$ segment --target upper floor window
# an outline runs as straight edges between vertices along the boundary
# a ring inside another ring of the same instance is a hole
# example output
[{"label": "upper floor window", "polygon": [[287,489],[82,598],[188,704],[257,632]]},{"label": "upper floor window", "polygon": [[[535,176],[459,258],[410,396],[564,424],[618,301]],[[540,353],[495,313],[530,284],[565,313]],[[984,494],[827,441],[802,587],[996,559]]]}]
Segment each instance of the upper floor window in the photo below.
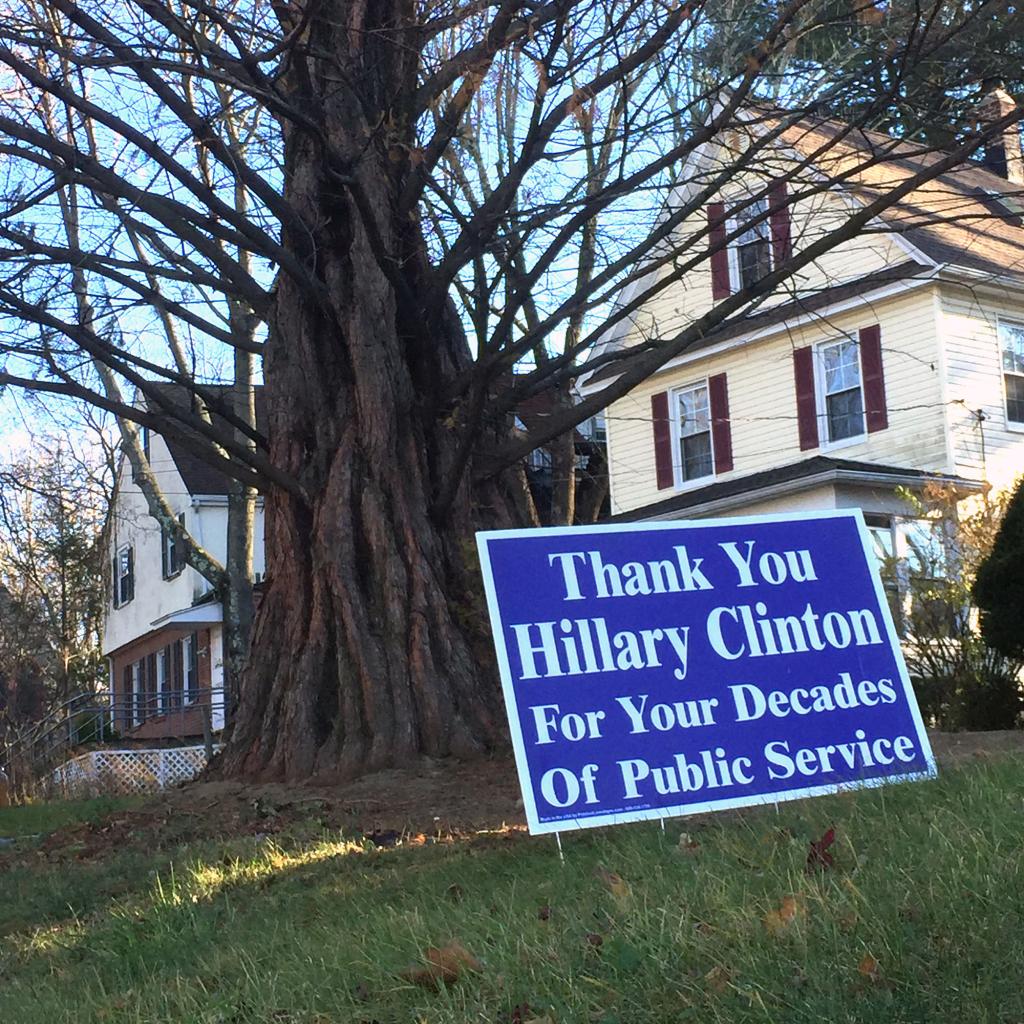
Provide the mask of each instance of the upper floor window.
[{"label": "upper floor window", "polygon": [[756,192],[766,192],[755,199],[751,199],[751,193],[735,197],[734,201],[739,208],[730,210],[724,202],[714,202],[707,205],[709,258],[712,298],[715,302],[752,286],[774,270],[786,264],[792,256],[791,223],[786,182],[780,180],[770,184],[766,191],[758,185]]},{"label": "upper floor window", "polygon": [[[184,562],[177,533],[161,526],[162,568],[163,579],[168,579],[177,575],[184,566]],[[180,513],[177,518],[179,524],[184,530],[185,517],[184,513]]]},{"label": "upper floor window", "polygon": [[657,392],[651,395],[651,408],[655,478],[658,490],[685,485],[689,482],[730,472],[734,469],[727,374],[719,373],[681,388]]},{"label": "upper floor window", "polygon": [[841,339],[837,341],[824,343],[818,346],[819,414],[824,424],[827,442],[832,443],[861,436],[865,433],[864,407],[859,346],[853,339]]},{"label": "upper floor window", "polygon": [[801,452],[822,446],[842,444],[888,428],[889,423],[884,374],[881,328],[878,324],[861,327],[855,335],[793,349],[798,439]]},{"label": "upper floor window", "polygon": [[113,562],[112,589],[114,607],[118,608],[130,602],[134,597],[134,553],[131,545],[123,545],[116,550]]},{"label": "upper floor window", "polygon": [[734,292],[751,286],[772,271],[771,235],[768,217],[768,199],[764,198],[750,203],[735,216],[735,230],[740,232],[736,238],[733,248],[731,264],[732,283]]},{"label": "upper floor window", "polygon": [[676,462],[679,467],[680,481],[684,482],[713,475],[714,471],[709,399],[707,381],[676,391],[676,406],[678,450]]},{"label": "upper floor window", "polygon": [[1009,424],[1024,425],[1024,325],[1000,321],[999,328],[1006,407],[1006,416]]}]

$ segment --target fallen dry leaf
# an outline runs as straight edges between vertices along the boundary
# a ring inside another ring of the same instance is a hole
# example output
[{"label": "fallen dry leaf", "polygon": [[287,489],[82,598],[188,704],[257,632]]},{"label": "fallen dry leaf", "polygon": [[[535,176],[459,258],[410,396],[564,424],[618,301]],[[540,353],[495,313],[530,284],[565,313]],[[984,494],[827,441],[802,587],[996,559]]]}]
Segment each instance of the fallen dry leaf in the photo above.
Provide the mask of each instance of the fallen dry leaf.
[{"label": "fallen dry leaf", "polygon": [[834,856],[828,851],[835,841],[835,828],[829,828],[819,841],[811,841],[806,864],[806,869],[809,874],[819,870],[831,869],[834,865]]},{"label": "fallen dry leaf", "polygon": [[730,987],[732,979],[732,972],[727,968],[721,965],[717,965],[712,968],[704,975],[704,979],[710,989],[718,993],[723,993]]},{"label": "fallen dry leaf", "polygon": [[865,954],[858,965],[858,971],[860,975],[875,983],[881,981],[881,970],[878,961],[870,954]]},{"label": "fallen dry leaf", "polygon": [[457,941],[453,941],[442,947],[429,947],[424,954],[424,964],[411,967],[400,972],[400,977],[422,987],[438,990],[442,984],[449,985],[455,983],[463,971],[479,972],[483,970],[482,963]]},{"label": "fallen dry leaf", "polygon": [[771,934],[778,936],[787,932],[794,922],[804,915],[805,909],[801,901],[790,894],[783,899],[778,909],[770,911],[762,918],[763,925]]},{"label": "fallen dry leaf", "polygon": [[619,874],[599,866],[595,871],[595,875],[609,891],[619,906],[624,909],[628,907],[631,901],[631,890],[629,885]]}]

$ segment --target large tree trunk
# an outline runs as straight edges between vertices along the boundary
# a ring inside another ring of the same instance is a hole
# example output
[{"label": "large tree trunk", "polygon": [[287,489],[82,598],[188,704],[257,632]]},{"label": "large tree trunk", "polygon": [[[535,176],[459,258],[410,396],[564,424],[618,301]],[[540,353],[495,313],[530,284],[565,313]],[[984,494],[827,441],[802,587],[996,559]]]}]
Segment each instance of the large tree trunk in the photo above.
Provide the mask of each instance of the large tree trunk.
[{"label": "large tree trunk", "polygon": [[[256,616],[249,667],[243,675],[240,702],[219,772],[249,778],[343,777],[405,762],[416,754],[468,756],[485,751],[503,736],[497,680],[484,634],[472,533],[477,526],[510,522],[512,500],[496,486],[488,495],[473,494],[465,483],[443,516],[430,513],[442,477],[453,461],[452,431],[438,411],[435,399],[471,359],[460,324],[444,302],[436,313],[418,299],[428,293],[429,271],[419,224],[396,215],[397,196],[410,167],[392,130],[380,126],[400,117],[401,99],[416,81],[405,47],[385,30],[405,5],[397,0],[333,0],[314,22],[309,48],[336,56],[333,67],[310,60],[290,73],[293,88],[310,91],[334,158],[311,136],[292,131],[286,138],[286,193],[310,230],[288,225],[284,238],[324,286],[319,304],[297,283],[282,273],[264,362],[272,460],[303,483],[308,502],[278,490],[266,496],[267,585]],[[377,225],[370,233],[352,195],[359,189]],[[332,176],[344,170],[355,179],[354,190]],[[360,103],[338,82],[359,83]]]}]

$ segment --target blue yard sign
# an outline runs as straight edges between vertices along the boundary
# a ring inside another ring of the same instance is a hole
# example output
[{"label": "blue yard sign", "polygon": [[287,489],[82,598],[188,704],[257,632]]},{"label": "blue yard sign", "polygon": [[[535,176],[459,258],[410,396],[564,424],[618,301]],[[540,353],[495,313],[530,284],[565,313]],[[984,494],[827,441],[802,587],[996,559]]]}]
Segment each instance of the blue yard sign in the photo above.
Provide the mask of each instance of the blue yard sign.
[{"label": "blue yard sign", "polygon": [[934,760],[904,663],[859,510],[763,517],[488,532],[477,538],[519,776],[531,833],[543,833],[772,802],[935,774]]}]

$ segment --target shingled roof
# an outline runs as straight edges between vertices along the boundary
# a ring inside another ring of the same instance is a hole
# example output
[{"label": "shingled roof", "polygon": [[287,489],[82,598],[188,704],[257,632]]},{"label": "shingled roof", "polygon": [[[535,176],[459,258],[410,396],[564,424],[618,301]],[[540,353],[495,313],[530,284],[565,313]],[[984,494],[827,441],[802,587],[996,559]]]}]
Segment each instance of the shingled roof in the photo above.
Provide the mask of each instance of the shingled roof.
[{"label": "shingled roof", "polygon": [[[935,265],[1024,284],[1024,184],[1009,181],[979,163],[965,162],[914,189],[880,216],[880,221],[909,242],[930,263],[914,259],[805,294],[734,317],[687,346],[687,352],[699,350],[871,291],[894,282],[934,275]],[[829,179],[843,182],[842,189],[866,204],[922,173],[949,155],[881,133],[857,129],[833,120],[813,119],[792,126],[781,132],[781,143],[812,163],[816,171]],[[616,377],[634,351],[619,340],[611,345],[622,353],[585,378],[587,385]],[[774,114],[763,110],[761,124],[771,124]],[[790,186],[798,194],[800,187],[797,181]]]},{"label": "shingled roof", "polygon": [[[881,220],[935,262],[1004,278],[1015,278],[1024,285],[1024,232],[1021,215],[1024,210],[1024,185],[1011,182],[978,163],[966,162],[915,188],[882,215]],[[851,129],[831,120],[793,126],[783,133],[783,141],[805,157],[816,154],[813,164],[829,179],[845,180],[844,189],[868,203],[933,166],[948,155],[875,132]]]},{"label": "shingled roof", "polygon": [[[203,461],[184,447],[176,439],[164,438],[177,469],[190,495],[227,495],[229,488],[229,478]],[[156,385],[162,396],[176,407],[185,409],[193,405],[193,394],[184,386],[172,383],[161,383]],[[266,422],[265,400],[262,386],[257,386],[255,398],[257,427]],[[218,398],[222,404],[219,408],[226,408],[230,385],[203,385],[205,391]],[[226,425],[215,404],[211,404],[210,410],[214,424]],[[153,403],[147,401],[147,407],[152,408]]]}]

